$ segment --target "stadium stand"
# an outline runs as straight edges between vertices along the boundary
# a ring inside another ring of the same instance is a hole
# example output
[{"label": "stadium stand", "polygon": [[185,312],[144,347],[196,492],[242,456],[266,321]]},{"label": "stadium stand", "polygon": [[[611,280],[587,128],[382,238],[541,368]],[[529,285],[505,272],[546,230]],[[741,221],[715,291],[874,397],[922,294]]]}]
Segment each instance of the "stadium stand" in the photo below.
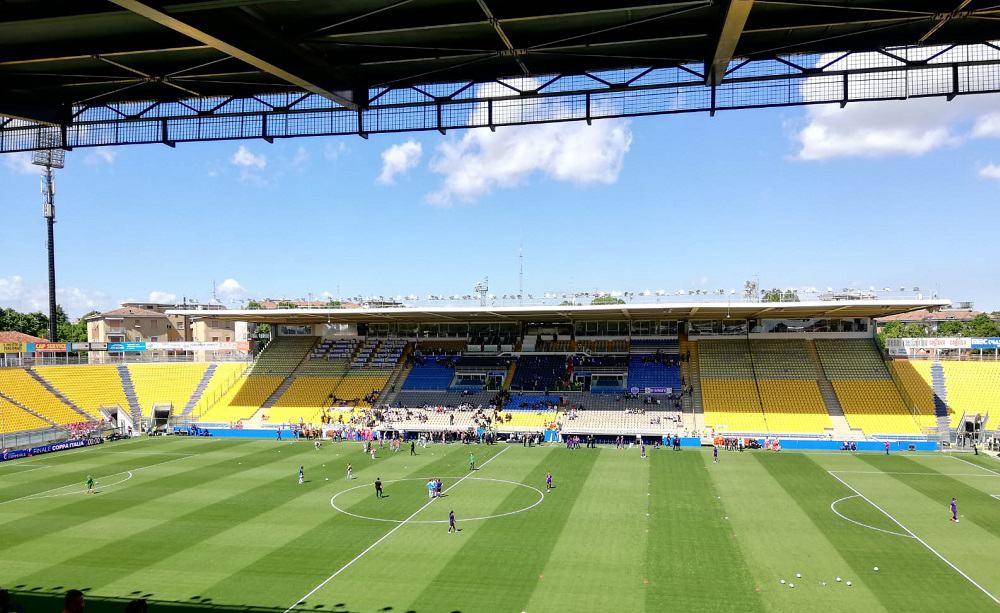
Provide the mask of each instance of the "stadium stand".
[{"label": "stadium stand", "polygon": [[537,411],[547,407],[556,407],[560,405],[562,401],[561,397],[556,395],[511,394],[509,398],[504,405],[505,411]]},{"label": "stadium stand", "polygon": [[969,416],[990,414],[994,419],[1000,414],[1000,362],[972,362],[944,361],[940,364],[943,369],[948,403],[953,411],[951,415],[951,427],[957,427],[963,415]]},{"label": "stadium stand", "polygon": [[751,363],[749,342],[745,339],[720,339],[716,340],[702,340],[698,342],[698,359],[705,427],[726,431],[749,431],[764,432],[768,431]]},{"label": "stadium stand", "polygon": [[643,412],[615,410],[587,410],[576,412],[567,412],[561,415],[563,431],[575,434],[633,434],[638,433],[663,435],[683,432],[680,413],[676,411],[647,411]]},{"label": "stadium stand", "polygon": [[154,404],[172,404],[174,414],[180,414],[191,399],[209,367],[208,363],[169,363],[167,364],[131,364],[127,366],[136,392],[138,402],[144,416],[149,416]]},{"label": "stadium stand", "polygon": [[921,427],[934,427],[933,411],[928,415],[914,415],[906,406],[878,349],[872,339],[821,339],[814,342],[826,376],[830,379],[848,422],[854,428],[859,428],[867,435],[892,433],[907,434],[917,434],[922,432]]},{"label": "stadium stand", "polygon": [[564,384],[567,378],[566,373],[567,358],[563,355],[522,355],[518,361],[511,386],[512,390],[528,390],[537,391],[555,389]]},{"label": "stadium stand", "polygon": [[0,398],[0,428],[0,432],[7,434],[31,430],[47,428],[51,427],[51,424],[26,411],[2,398]]},{"label": "stadium stand", "polygon": [[341,379],[334,377],[308,376],[301,376],[296,378],[271,408],[280,407],[305,408],[318,408],[328,406],[332,401],[332,395]]},{"label": "stadium stand", "polygon": [[86,421],[86,418],[54,395],[35,379],[24,368],[2,368],[0,372],[0,389],[8,397],[38,414],[56,423],[65,425]]},{"label": "stadium stand", "polygon": [[921,412],[929,415],[935,413],[936,406],[935,395],[932,387],[931,368],[931,362],[923,361],[893,360],[890,365],[910,402],[916,406]]},{"label": "stadium stand", "polygon": [[121,378],[116,367],[109,365],[77,365],[75,366],[42,366],[33,368],[35,372],[77,406],[96,418],[101,418],[100,408],[106,406],[117,406],[127,410],[130,406],[125,396]]},{"label": "stadium stand", "polygon": [[677,391],[681,388],[681,377],[678,350],[678,341],[674,339],[655,340],[651,339],[632,340],[628,362],[628,377],[627,384],[629,388],[670,388]]},{"label": "stadium stand", "polygon": [[453,364],[454,358],[450,357],[416,357],[414,361],[413,367],[402,386],[402,390],[447,390],[455,375]]}]

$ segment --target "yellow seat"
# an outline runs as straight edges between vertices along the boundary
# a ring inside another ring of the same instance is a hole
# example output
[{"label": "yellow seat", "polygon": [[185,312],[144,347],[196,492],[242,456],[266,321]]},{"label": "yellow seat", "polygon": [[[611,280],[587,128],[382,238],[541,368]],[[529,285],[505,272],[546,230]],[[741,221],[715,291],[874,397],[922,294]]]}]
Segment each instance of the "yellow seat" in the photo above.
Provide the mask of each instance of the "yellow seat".
[{"label": "yellow seat", "polygon": [[704,378],[701,382],[705,425],[720,431],[735,431],[764,432],[768,430],[761,407],[756,385],[753,380]]},{"label": "yellow seat", "polygon": [[816,380],[775,380],[763,379],[758,382],[763,402],[765,418],[770,431],[784,433],[794,432],[811,433],[822,433],[827,429],[833,427]]},{"label": "yellow seat", "polygon": [[153,404],[171,404],[176,415],[182,412],[194,393],[209,366],[204,363],[174,363],[172,364],[130,364],[128,368],[140,408],[144,415],[149,415]]},{"label": "yellow seat", "polygon": [[101,418],[99,408],[106,406],[118,406],[128,411],[129,405],[125,396],[123,384],[117,368],[112,365],[68,365],[35,367],[34,371],[77,406],[96,418]]},{"label": "yellow seat", "polygon": [[956,428],[963,414],[970,416],[990,414],[993,418],[990,423],[995,423],[995,419],[1000,415],[1000,362],[967,362],[947,361],[941,363],[943,368],[947,393],[947,402],[951,409],[951,425]]},{"label": "yellow seat", "polygon": [[59,424],[71,424],[84,422],[88,419],[83,416],[50,392],[41,383],[36,380],[23,368],[2,368],[0,372],[0,389],[7,396],[24,406],[52,421]]},{"label": "yellow seat", "polygon": [[49,428],[51,424],[43,420],[13,404],[1,398],[0,399],[0,432],[7,434],[36,429]]},{"label": "yellow seat", "polygon": [[846,418],[851,427],[860,428],[866,435],[881,434],[918,434],[923,432],[917,419],[910,412],[901,399],[893,381],[883,380],[844,379],[831,381],[843,409]]}]

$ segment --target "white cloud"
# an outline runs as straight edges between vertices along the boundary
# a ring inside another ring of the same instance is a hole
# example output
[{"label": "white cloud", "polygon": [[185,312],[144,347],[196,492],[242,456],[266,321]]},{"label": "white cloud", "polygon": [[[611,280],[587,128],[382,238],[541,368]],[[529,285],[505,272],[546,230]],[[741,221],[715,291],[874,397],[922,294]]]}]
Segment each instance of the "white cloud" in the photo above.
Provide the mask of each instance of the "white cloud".
[{"label": "white cloud", "polygon": [[396,176],[404,174],[416,166],[422,157],[422,144],[411,139],[403,143],[395,144],[382,152],[382,169],[377,179],[380,184],[394,184]]},{"label": "white cloud", "polygon": [[342,155],[347,152],[348,148],[346,141],[340,140],[335,143],[331,142],[326,143],[324,147],[324,157],[329,161],[333,161],[337,159]]},{"label": "white cloud", "polygon": [[973,129],[973,136],[981,138],[988,137],[1000,138],[1000,112],[992,112],[978,118]]},{"label": "white cloud", "polygon": [[[24,312],[42,311],[47,313],[48,305],[48,292],[45,286],[26,283],[22,277],[16,275],[9,277],[0,277],[0,306],[12,308]],[[105,293],[98,291],[91,291],[73,287],[62,287],[57,289],[57,302],[71,318],[78,317],[84,313],[94,310],[107,310],[115,306],[115,302],[111,300]]]},{"label": "white cloud", "polygon": [[84,158],[84,163],[93,166],[102,164],[113,165],[117,156],[117,151],[108,147],[98,147],[88,151],[87,155]]},{"label": "white cloud", "polygon": [[177,298],[176,294],[159,291],[151,291],[148,296],[148,302],[165,303],[175,303]]},{"label": "white cloud", "polygon": [[231,158],[231,163],[239,167],[262,169],[266,167],[267,163],[266,155],[262,154],[255,154],[244,146],[241,145]]},{"label": "white cloud", "polygon": [[220,284],[216,288],[217,293],[226,299],[239,298],[243,297],[246,293],[246,289],[236,280],[232,278],[227,278]]},{"label": "white cloud", "polygon": [[12,173],[17,174],[41,174],[42,167],[31,164],[31,154],[26,152],[22,153],[12,153],[3,155],[4,163],[5,167]]},{"label": "white cloud", "polygon": [[426,197],[429,203],[448,207],[455,200],[469,202],[490,193],[495,189],[510,188],[521,184],[537,172],[551,179],[582,185],[615,183],[620,175],[625,155],[630,149],[633,134],[625,120],[610,119],[594,122],[593,126],[580,122],[502,127],[493,132],[486,129],[476,129],[465,132],[461,138],[445,141],[438,146],[436,156],[430,163],[431,170],[443,176],[441,187]]},{"label": "white cloud", "polygon": [[300,167],[309,162],[310,156],[307,150],[303,147],[299,146],[296,151],[291,161],[292,167]]},{"label": "white cloud", "polygon": [[230,161],[232,165],[237,166],[240,170],[240,182],[257,187],[264,187],[270,183],[260,172],[267,166],[267,157],[263,154],[255,154],[246,147],[241,145],[233,155]]},{"label": "white cloud", "polygon": [[[943,97],[873,102],[853,102],[842,108],[835,104],[811,106],[806,112],[806,125],[798,131],[795,138],[799,146],[797,157],[804,160],[822,160],[843,157],[880,157],[898,155],[919,156],[940,148],[959,144],[971,137],[1000,136],[1000,114],[996,113],[998,98],[993,95],[959,96],[950,102]],[[896,97],[904,94],[931,91],[950,91],[952,73],[944,66],[941,70],[927,71],[921,75],[921,81],[910,84],[899,79],[886,78],[852,82],[852,98]],[[831,67],[865,68],[897,63],[885,56],[873,53],[850,54],[842,63],[834,63]],[[832,76],[804,79],[801,92],[805,101],[818,100],[829,95]],[[922,59],[938,52],[943,52],[934,62],[946,62],[964,59],[969,52],[966,46],[947,51],[942,48],[927,47],[911,52],[922,56],[911,59]],[[839,55],[829,54],[820,58],[817,67],[833,62]]]},{"label": "white cloud", "polygon": [[1000,165],[991,163],[981,168],[980,168],[978,173],[980,177],[1000,181]]}]

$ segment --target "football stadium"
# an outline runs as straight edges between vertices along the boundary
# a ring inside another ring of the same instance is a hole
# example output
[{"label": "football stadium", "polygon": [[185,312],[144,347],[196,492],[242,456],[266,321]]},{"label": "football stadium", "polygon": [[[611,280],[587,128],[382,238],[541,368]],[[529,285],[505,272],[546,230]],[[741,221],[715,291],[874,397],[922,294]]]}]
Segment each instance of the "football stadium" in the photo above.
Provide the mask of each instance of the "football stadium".
[{"label": "football stadium", "polygon": [[[22,278],[4,276],[43,255],[20,247],[20,218],[5,210],[0,308],[0,611],[236,613],[643,611],[995,611],[1000,607],[1000,428],[1000,315],[916,286],[764,289],[756,279],[737,289],[658,291],[525,291],[522,255],[502,297],[484,279],[471,294],[348,298],[318,289],[335,276],[303,271],[345,269],[391,293],[400,276],[419,284],[492,250],[440,221],[440,212],[471,193],[459,180],[426,197],[431,207],[387,220],[366,210],[352,227],[344,211],[302,205],[300,190],[321,191],[303,172],[310,152],[299,147],[285,175],[264,176],[276,161],[241,146],[225,168],[186,162],[168,197],[191,200],[192,186],[223,175],[263,198],[258,226],[227,252],[221,187],[191,208],[157,209],[155,186],[129,193],[129,206],[159,218],[145,224],[91,202],[96,220],[70,216],[58,239],[87,237],[57,260],[75,276],[97,268],[104,293],[69,317],[62,305],[80,291],[56,286],[55,181],[76,158],[87,168],[59,192],[60,202],[117,180],[101,173],[124,145],[144,145],[170,157],[213,143],[325,139],[327,163],[349,156],[330,142],[424,133],[427,140],[574,125],[585,131],[609,121],[667,122],[725,112],[744,121],[763,110],[992,101],[1000,90],[1000,6],[984,0],[651,0],[544,3],[498,0],[122,0],[0,2],[0,152],[9,160],[0,199],[33,173],[41,176],[49,285],[29,299],[16,298]],[[873,253],[902,277],[937,275],[944,289],[967,263],[985,302],[996,299],[995,265],[980,270],[963,249],[934,249],[952,268],[921,267],[920,253],[870,239],[858,222],[886,227],[903,217],[874,186],[864,221],[818,205],[804,243],[782,252],[780,219],[771,235],[676,223],[658,201],[655,216],[629,213],[638,193],[600,181],[615,200],[588,201],[551,231],[580,237],[568,250],[534,239],[561,287],[642,265],[668,279],[688,278],[703,260],[745,270],[750,246],[775,240],[778,270],[815,252],[852,279],[874,277]],[[209,301],[152,291],[146,301],[122,298],[166,278],[196,277],[220,264],[263,270],[259,277],[307,279],[321,299],[253,298],[231,277]],[[497,214],[469,207],[473,227],[511,237],[540,222],[533,211]],[[1000,135],[1000,118],[989,106],[964,136],[938,134],[919,146],[948,148]],[[383,151],[379,186],[394,185],[418,164],[419,142]],[[429,166],[440,175],[472,153],[450,139]],[[541,207],[552,194],[528,197],[523,176],[506,175],[491,184]],[[680,234],[722,234],[723,248],[683,248]],[[568,179],[555,198],[583,201],[592,182]],[[156,229],[182,220],[200,250]],[[563,151],[544,176],[562,182],[574,160]],[[684,206],[722,217],[733,211],[706,198]],[[564,146],[562,133],[545,132],[529,149]],[[708,194],[728,179],[718,168],[699,190]],[[173,169],[144,161],[142,182]],[[885,136],[855,135],[867,148],[885,146]],[[1000,179],[1000,166],[982,164],[983,180]],[[170,271],[128,264],[160,259]],[[637,236],[620,249],[608,233]],[[594,143],[569,138],[570,155]],[[595,242],[581,228],[589,221],[601,231]],[[667,230],[646,240],[639,225]],[[660,173],[658,157],[638,174]]]}]

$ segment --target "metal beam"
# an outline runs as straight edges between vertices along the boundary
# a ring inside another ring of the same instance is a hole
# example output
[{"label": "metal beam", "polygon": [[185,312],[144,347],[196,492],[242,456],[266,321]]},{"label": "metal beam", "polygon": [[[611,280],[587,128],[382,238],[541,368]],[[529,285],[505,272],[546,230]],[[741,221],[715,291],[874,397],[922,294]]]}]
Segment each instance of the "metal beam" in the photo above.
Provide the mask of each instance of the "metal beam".
[{"label": "metal beam", "polygon": [[139,0],[108,0],[119,6],[171,30],[189,37],[307,91],[314,93],[351,109],[356,109],[367,104],[367,100],[358,100],[358,93],[368,91],[363,87],[352,88],[352,91],[335,90],[327,84],[324,75],[331,72],[329,67],[313,60],[299,48],[276,37],[241,11],[227,13],[226,23],[218,22],[211,24],[206,20],[198,24],[198,13],[186,14],[183,21]]},{"label": "metal beam", "polygon": [[704,74],[708,85],[718,85],[722,82],[729,64],[732,59],[753,4],[753,0],[730,0],[713,55],[706,60]]},{"label": "metal beam", "polygon": [[66,125],[70,123],[72,116],[72,111],[69,104],[62,104],[51,101],[42,101],[9,92],[0,93],[0,116],[34,122],[45,125]]},{"label": "metal beam", "polygon": [[954,10],[949,13],[944,13],[939,15],[935,15],[936,22],[929,31],[920,38],[918,42],[924,44],[945,25],[954,18],[960,16],[960,14],[971,2],[971,0],[961,0],[959,4]]},{"label": "metal beam", "polygon": [[481,9],[508,52],[514,57],[517,64],[524,74],[529,76],[530,72],[523,62],[518,56],[518,52],[500,24],[498,19],[494,15],[484,0],[476,0]]}]

